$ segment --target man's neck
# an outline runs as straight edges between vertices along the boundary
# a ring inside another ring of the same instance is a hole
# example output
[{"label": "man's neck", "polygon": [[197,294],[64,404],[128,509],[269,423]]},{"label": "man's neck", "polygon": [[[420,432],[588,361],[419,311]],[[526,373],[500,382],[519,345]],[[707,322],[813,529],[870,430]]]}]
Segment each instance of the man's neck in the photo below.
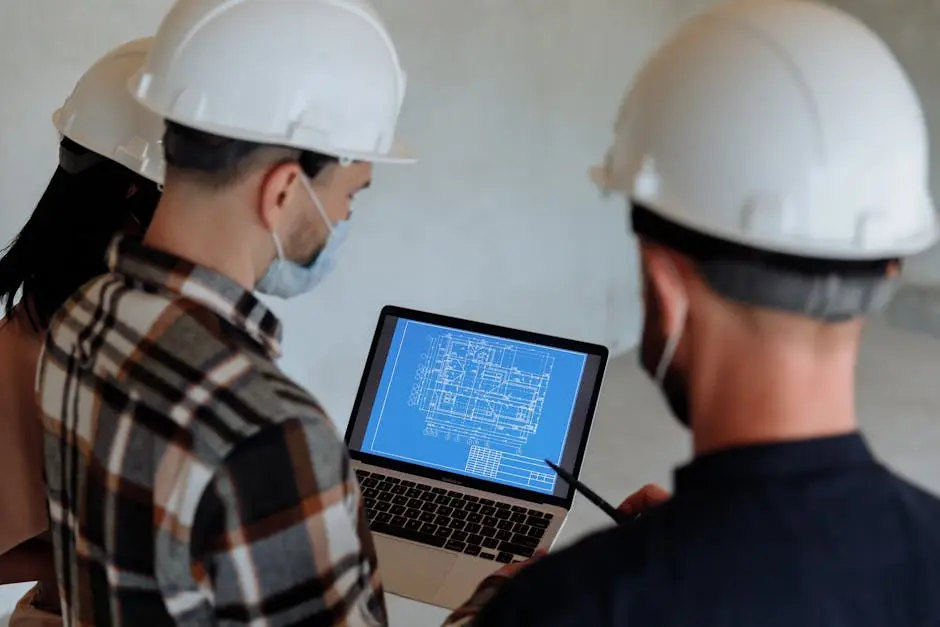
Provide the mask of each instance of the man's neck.
[{"label": "man's neck", "polygon": [[216,206],[169,192],[169,187],[161,199],[144,240],[146,245],[212,270],[230,278],[247,290],[253,290],[256,279],[252,251],[243,234],[239,234],[233,208],[225,206],[225,200],[213,199]]},{"label": "man's neck", "polygon": [[728,360],[713,364],[708,370],[696,369],[704,375],[689,383],[695,455],[740,446],[817,438],[852,433],[858,428],[855,410],[854,378],[855,352],[851,351],[826,356],[780,351],[771,354],[757,349],[744,359]]}]

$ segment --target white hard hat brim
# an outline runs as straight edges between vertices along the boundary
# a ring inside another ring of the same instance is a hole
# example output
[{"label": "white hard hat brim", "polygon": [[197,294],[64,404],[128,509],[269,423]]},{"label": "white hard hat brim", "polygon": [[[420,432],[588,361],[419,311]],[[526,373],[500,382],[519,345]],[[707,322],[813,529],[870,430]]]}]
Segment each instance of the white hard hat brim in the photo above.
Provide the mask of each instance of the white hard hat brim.
[{"label": "white hard hat brim", "polygon": [[383,154],[373,153],[367,153],[345,152],[340,157],[345,159],[349,159],[355,161],[365,161],[374,163],[389,164],[412,164],[418,161],[417,157],[408,144],[400,139],[396,138],[393,142],[388,152]]},{"label": "white hard hat brim", "polygon": [[408,144],[395,137],[387,152],[374,152],[337,149],[327,146],[321,146],[300,145],[285,141],[283,137],[259,137],[225,128],[217,128],[206,124],[192,125],[195,130],[216,135],[230,139],[251,142],[266,145],[275,145],[328,155],[344,161],[358,161],[383,164],[412,164],[417,162],[417,158]]},{"label": "white hard hat brim", "polygon": [[288,141],[282,136],[268,136],[203,121],[196,123],[176,119],[165,112],[155,109],[152,104],[136,93],[142,75],[138,72],[127,81],[127,86],[135,100],[166,120],[203,132],[230,139],[250,142],[266,145],[275,145],[324,154],[345,160],[387,164],[412,164],[418,161],[415,154],[407,143],[397,138],[393,139],[388,152],[375,152],[341,149],[325,146],[302,145]]},{"label": "white hard hat brim", "polygon": [[[117,163],[148,180],[159,185],[163,185],[163,168],[162,163],[154,167],[141,167],[140,162],[127,158],[118,151],[108,152],[91,137],[87,137],[81,133],[77,133],[66,128],[66,123],[64,118],[67,113],[64,106],[53,111],[52,122],[60,137],[60,141],[64,137],[85,149]],[[162,162],[162,154],[158,156]]]}]

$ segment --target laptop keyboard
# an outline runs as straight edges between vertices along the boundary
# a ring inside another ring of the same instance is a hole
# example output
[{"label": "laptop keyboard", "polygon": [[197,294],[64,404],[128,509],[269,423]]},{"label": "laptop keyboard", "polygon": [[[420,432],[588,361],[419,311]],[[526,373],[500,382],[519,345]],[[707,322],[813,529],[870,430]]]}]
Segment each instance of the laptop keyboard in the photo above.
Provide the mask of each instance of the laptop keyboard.
[{"label": "laptop keyboard", "polygon": [[444,549],[505,563],[532,557],[553,518],[552,514],[444,489],[376,473],[356,470],[362,489],[370,527],[373,532],[385,534]]}]

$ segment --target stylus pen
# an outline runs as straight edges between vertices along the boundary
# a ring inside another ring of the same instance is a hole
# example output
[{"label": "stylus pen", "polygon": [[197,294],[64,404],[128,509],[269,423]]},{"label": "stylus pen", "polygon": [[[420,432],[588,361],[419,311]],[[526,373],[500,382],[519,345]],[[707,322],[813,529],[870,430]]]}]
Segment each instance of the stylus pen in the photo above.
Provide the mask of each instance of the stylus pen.
[{"label": "stylus pen", "polygon": [[603,511],[618,524],[623,524],[635,521],[641,516],[639,514],[633,515],[623,512],[615,508],[567,471],[547,459],[544,461],[560,478],[573,487],[595,505]]}]

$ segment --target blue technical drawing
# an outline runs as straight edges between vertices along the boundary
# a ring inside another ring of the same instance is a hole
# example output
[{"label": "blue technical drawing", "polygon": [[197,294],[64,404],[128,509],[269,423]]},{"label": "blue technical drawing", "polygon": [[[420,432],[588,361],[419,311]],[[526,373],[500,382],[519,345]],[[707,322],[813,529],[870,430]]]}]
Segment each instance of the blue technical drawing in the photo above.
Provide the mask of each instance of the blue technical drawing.
[{"label": "blue technical drawing", "polygon": [[544,463],[545,458],[558,460],[562,454],[586,358],[583,354],[405,320],[398,320],[363,444],[362,451],[546,493],[553,492],[556,476]]}]

